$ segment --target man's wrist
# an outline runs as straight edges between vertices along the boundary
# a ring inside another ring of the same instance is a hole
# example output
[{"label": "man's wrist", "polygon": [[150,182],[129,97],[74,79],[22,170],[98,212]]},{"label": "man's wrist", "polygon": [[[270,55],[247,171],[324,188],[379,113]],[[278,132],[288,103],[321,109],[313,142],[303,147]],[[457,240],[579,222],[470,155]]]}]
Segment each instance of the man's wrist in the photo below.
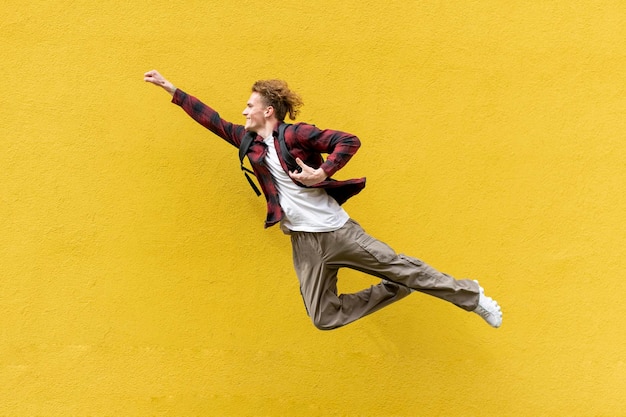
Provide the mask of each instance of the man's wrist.
[{"label": "man's wrist", "polygon": [[321,167],[317,169],[316,175],[319,180],[318,182],[321,182],[325,180],[328,176],[324,170]]},{"label": "man's wrist", "polygon": [[320,167],[324,174],[324,179],[331,177],[334,173],[335,171],[333,167],[330,162],[331,161],[326,160]]}]

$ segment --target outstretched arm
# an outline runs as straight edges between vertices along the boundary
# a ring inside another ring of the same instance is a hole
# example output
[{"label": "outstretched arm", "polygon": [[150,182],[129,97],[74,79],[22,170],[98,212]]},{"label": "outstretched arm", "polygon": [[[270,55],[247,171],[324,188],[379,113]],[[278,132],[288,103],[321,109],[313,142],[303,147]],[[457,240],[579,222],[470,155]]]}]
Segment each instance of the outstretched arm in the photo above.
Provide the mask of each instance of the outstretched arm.
[{"label": "outstretched arm", "polygon": [[162,76],[159,72],[155,70],[151,70],[144,74],[144,81],[151,83],[163,88],[165,90],[171,95],[173,96],[177,88],[170,82]]},{"label": "outstretched arm", "polygon": [[172,96],[172,103],[178,105],[190,116],[197,122],[238,148],[245,133],[244,126],[231,123],[221,119],[218,113],[210,107],[204,104],[196,98],[187,94],[181,90],[176,88],[173,84],[166,79],[155,69],[144,74],[144,81],[154,84],[162,88]]}]

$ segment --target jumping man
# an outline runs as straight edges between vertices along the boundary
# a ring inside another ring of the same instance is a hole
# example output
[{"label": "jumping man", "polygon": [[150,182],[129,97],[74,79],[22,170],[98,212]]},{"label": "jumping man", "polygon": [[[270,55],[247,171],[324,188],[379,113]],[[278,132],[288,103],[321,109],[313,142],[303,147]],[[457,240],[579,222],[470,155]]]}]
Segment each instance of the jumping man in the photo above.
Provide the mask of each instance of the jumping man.
[{"label": "jumping man", "polygon": [[[162,88],[172,96],[172,102],[179,106],[196,121],[238,149],[246,135],[252,135],[253,139],[246,153],[267,202],[266,228],[279,223],[282,230],[291,237],[294,265],[307,312],[316,327],[322,330],[334,329],[352,322],[403,298],[415,291],[427,294],[449,302],[467,311],[476,313],[492,326],[498,328],[502,322],[502,312],[497,302],[486,295],[476,280],[457,280],[436,270],[418,259],[397,253],[386,244],[367,234],[356,221],[350,218],[341,205],[365,187],[365,178],[337,181],[330,178],[347,163],[360,147],[360,140],[352,134],[333,130],[322,130],[310,124],[300,123],[285,125],[284,141],[297,166],[288,166],[288,157],[282,153],[278,131],[287,116],[294,121],[303,103],[299,96],[289,89],[286,82],[279,80],[266,80],[254,82],[251,95],[243,112],[245,125],[234,124],[223,120],[215,110],[177,88],[154,69],[144,74],[144,80]],[[355,293],[338,295],[337,290],[338,269],[346,267],[380,278],[382,282]],[[325,161],[321,154],[327,154]]]}]

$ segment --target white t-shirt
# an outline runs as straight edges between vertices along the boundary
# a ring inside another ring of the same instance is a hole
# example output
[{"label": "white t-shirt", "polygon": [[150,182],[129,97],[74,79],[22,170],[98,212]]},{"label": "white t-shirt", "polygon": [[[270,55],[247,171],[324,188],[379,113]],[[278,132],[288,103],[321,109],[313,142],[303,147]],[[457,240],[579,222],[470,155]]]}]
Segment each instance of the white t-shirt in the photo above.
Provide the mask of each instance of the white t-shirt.
[{"label": "white t-shirt", "polygon": [[296,185],[283,169],[278,158],[274,136],[263,139],[268,148],[268,153],[266,157],[266,163],[272,175],[278,191],[280,204],[284,214],[281,224],[283,230],[311,232],[326,232],[340,229],[349,219],[349,215],[323,188],[306,188]]}]

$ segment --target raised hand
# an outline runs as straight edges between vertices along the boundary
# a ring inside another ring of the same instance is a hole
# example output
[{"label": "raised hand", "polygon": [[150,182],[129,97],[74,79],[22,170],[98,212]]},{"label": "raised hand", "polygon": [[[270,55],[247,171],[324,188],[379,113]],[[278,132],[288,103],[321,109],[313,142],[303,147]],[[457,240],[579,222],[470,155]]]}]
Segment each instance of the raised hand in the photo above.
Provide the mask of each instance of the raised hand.
[{"label": "raised hand", "polygon": [[144,81],[154,84],[166,90],[169,94],[174,95],[176,88],[173,84],[163,77],[159,72],[155,70],[151,70],[144,74]]}]

